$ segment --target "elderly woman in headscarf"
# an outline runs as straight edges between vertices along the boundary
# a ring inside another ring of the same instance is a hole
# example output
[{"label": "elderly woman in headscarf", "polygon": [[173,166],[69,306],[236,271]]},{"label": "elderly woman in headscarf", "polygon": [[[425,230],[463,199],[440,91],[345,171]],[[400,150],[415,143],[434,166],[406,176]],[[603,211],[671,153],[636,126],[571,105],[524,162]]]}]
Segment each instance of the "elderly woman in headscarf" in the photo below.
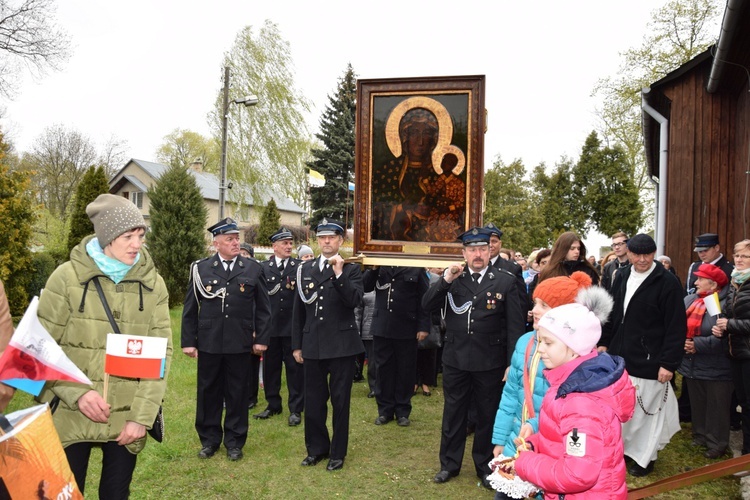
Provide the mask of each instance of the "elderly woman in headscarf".
[{"label": "elderly woman in headscarf", "polygon": [[106,391],[104,370],[107,336],[113,329],[97,289],[100,287],[117,325],[123,334],[167,338],[166,367],[168,372],[172,351],[171,332],[167,289],[143,243],[146,227],[143,216],[135,205],[121,195],[102,194],[85,209],[94,226],[95,234],[86,237],[71,251],[70,258],[52,273],[40,298],[37,317],[67,355],[93,382],[92,387],[70,382],[48,382],[40,398],[48,402],[55,395],[59,401],[53,420],[79,488],[84,493],[91,448],[100,447],[103,457],[98,497],[110,499],[127,498],[138,454],[145,447],[147,430],[153,425],[166,390],[166,371],[163,378],[128,378],[110,375]]},{"label": "elderly woman in headscarf", "polygon": [[687,320],[687,337],[684,348],[685,354],[678,370],[687,386],[690,397],[692,424],[693,445],[706,448],[704,454],[706,458],[716,459],[725,454],[729,443],[730,421],[730,404],[733,388],[729,359],[727,355],[727,339],[711,334],[719,316],[711,314],[705,303],[715,300],[713,294],[716,293],[722,306],[725,302],[728,290],[728,279],[722,269],[714,265],[703,263],[695,273],[698,278],[696,282],[696,293],[685,297]]}]

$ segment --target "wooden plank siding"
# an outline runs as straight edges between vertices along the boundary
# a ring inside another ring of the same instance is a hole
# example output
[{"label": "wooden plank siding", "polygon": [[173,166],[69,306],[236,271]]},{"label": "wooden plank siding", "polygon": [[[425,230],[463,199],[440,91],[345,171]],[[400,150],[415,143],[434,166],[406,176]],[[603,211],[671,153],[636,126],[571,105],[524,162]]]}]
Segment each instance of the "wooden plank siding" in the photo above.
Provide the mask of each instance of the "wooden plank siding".
[{"label": "wooden plank siding", "polygon": [[690,263],[698,257],[692,252],[695,235],[707,232],[718,233],[724,255],[731,255],[733,245],[748,234],[747,222],[749,218],[745,199],[746,171],[750,169],[750,152],[747,148],[750,144],[750,101],[747,84],[741,92],[718,92],[710,95],[705,91],[706,75],[710,64],[701,64],[680,77],[664,83],[658,88],[671,102],[668,167],[665,245],[665,253],[670,256],[678,275],[684,282]]}]

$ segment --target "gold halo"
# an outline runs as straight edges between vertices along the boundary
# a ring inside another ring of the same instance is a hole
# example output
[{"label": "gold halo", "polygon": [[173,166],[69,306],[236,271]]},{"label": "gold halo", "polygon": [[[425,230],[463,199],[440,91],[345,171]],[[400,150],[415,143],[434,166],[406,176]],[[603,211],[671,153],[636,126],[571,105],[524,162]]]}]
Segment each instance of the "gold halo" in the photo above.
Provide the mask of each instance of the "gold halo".
[{"label": "gold halo", "polygon": [[400,121],[407,112],[415,108],[421,108],[429,110],[436,116],[438,123],[438,138],[436,146],[432,153],[432,162],[433,168],[438,175],[444,173],[441,166],[443,157],[447,154],[454,154],[457,158],[457,165],[452,169],[453,175],[459,175],[465,167],[465,155],[457,146],[450,144],[453,134],[453,127],[451,118],[446,108],[439,102],[431,98],[423,96],[417,96],[406,99],[394,107],[390,114],[386,123],[385,135],[387,144],[392,154],[397,158],[402,155],[402,147],[399,132]]}]

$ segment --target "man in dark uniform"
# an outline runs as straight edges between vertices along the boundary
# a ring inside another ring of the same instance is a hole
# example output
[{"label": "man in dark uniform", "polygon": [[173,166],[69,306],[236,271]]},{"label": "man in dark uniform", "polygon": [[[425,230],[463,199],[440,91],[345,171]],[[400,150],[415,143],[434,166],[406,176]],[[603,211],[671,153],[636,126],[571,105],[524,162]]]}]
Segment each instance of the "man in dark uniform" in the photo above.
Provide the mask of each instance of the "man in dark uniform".
[{"label": "man in dark uniform", "polygon": [[698,277],[694,274],[702,263],[712,264],[722,269],[725,273],[730,281],[734,267],[721,252],[718,235],[713,233],[705,233],[696,237],[694,251],[698,254],[699,260],[691,263],[688,272],[688,277],[686,281],[686,291],[688,295],[695,293],[695,283]]},{"label": "man in dark uniform", "polygon": [[421,267],[407,267],[383,266],[365,271],[364,276],[364,288],[366,292],[376,291],[375,304],[372,323],[373,351],[378,373],[375,384],[375,395],[379,415],[375,420],[376,426],[385,424],[396,418],[398,426],[410,426],[411,400],[414,390],[418,341],[427,337],[430,326],[430,316],[422,307],[421,300],[430,285],[426,271]]},{"label": "man in dark uniform", "polygon": [[521,309],[515,277],[506,271],[489,266],[489,230],[475,227],[461,236],[465,266],[453,265],[444,272],[443,277],[430,287],[423,298],[423,305],[429,312],[442,308],[446,324],[446,334],[443,351],[443,371],[444,407],[440,452],[441,469],[434,478],[435,483],[444,483],[459,474],[464,454],[468,408],[471,401],[476,413],[476,431],[472,451],[477,476],[481,478],[484,486],[491,489],[487,476],[491,472],[487,464],[493,457],[492,428],[503,387],[502,380],[517,340],[524,333],[525,317]]},{"label": "man in dark uniform", "polygon": [[[242,458],[248,430],[249,365],[251,353],[265,351],[270,339],[271,307],[261,266],[257,261],[240,256],[239,232],[235,220],[226,218],[208,229],[214,236],[214,246],[217,252],[214,256],[198,261],[191,266],[190,280],[183,310],[181,337],[182,350],[186,355],[198,359],[197,374],[197,405],[195,426],[201,441],[200,458],[209,458],[215,454],[223,440],[229,459],[234,461]],[[225,402],[226,412],[222,429],[222,410]]]},{"label": "man in dark uniform", "polygon": [[528,297],[526,285],[523,276],[523,271],[520,265],[504,258],[499,254],[502,247],[502,238],[503,232],[492,223],[490,222],[483,228],[490,233],[489,251],[490,253],[490,265],[498,269],[507,271],[515,277],[522,309],[526,315],[533,306]]},{"label": "man in dark uniform", "polygon": [[[344,229],[341,223],[324,219],[317,227],[316,233],[321,255],[298,266],[296,295],[293,310],[292,347],[295,360],[304,364],[305,440],[307,456],[300,465],[313,466],[325,458],[330,457],[326,470],[333,471],[343,467],[348,445],[350,400],[355,368],[355,357],[365,350],[359,335],[354,310],[363,300],[362,274],[358,265],[346,264],[338,252],[343,240]],[[326,425],[329,393],[333,411],[333,434],[331,438]]]},{"label": "man in dark uniform", "polygon": [[285,367],[288,393],[288,403],[290,414],[288,421],[290,426],[300,425],[304,403],[303,392],[303,366],[296,362],[292,354],[291,341],[293,304],[296,292],[297,269],[301,261],[291,257],[293,242],[292,232],[282,227],[270,237],[274,254],[262,264],[271,303],[272,323],[270,343],[264,355],[263,369],[264,377],[264,390],[267,403],[266,409],[253,417],[257,419],[266,419],[282,412],[282,401],[280,393],[282,376],[282,363]]},{"label": "man in dark uniform", "polygon": [[[254,353],[251,353],[249,385],[249,394],[248,409],[252,409],[257,405],[258,399],[260,377],[259,374],[261,363],[261,356]],[[240,243],[240,255],[244,257],[254,259],[254,248],[248,243]]]}]

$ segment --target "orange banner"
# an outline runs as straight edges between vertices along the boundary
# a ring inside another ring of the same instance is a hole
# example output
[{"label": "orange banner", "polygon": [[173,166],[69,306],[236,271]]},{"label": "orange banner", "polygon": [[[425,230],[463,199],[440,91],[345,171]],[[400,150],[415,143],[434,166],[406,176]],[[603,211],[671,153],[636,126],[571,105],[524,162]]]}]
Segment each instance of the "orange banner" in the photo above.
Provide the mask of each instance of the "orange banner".
[{"label": "orange banner", "polygon": [[[83,499],[70,468],[52,420],[49,406],[45,404],[18,411],[6,416],[12,428],[5,433],[0,432],[0,479],[11,498],[16,499],[28,498],[51,499],[61,498],[70,499]],[[0,484],[0,492],[4,486]]]}]

